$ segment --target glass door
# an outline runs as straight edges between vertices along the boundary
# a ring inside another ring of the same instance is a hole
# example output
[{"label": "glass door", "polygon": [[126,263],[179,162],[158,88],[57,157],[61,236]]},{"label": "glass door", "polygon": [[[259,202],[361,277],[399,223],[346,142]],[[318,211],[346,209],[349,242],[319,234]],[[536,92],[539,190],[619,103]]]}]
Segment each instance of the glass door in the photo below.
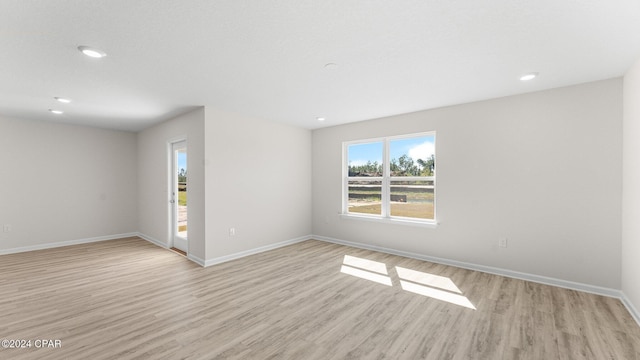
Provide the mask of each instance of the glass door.
[{"label": "glass door", "polygon": [[171,202],[172,206],[173,220],[172,218],[173,247],[186,253],[188,248],[187,204],[188,184],[187,153],[187,145],[185,140],[172,144],[172,190],[171,188],[172,197]]}]

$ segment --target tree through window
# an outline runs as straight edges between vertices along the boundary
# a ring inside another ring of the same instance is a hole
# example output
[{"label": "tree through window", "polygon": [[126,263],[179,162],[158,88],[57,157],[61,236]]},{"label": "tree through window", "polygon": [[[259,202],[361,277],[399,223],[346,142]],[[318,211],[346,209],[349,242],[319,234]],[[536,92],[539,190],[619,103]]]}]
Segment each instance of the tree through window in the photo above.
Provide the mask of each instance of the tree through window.
[{"label": "tree through window", "polygon": [[429,222],[435,221],[435,174],[436,170],[435,145],[435,133],[423,133],[397,137],[393,137],[344,143],[345,148],[344,213],[385,218],[401,218]]}]

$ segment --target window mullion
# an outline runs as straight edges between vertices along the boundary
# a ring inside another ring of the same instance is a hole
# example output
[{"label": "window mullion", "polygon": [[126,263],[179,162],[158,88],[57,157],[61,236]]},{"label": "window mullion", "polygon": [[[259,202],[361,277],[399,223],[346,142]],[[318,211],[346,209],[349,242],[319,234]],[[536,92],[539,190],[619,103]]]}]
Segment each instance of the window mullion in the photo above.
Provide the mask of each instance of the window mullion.
[{"label": "window mullion", "polygon": [[385,139],[383,147],[384,151],[383,152],[384,165],[383,174],[381,194],[381,216],[385,218],[390,217],[390,205],[389,201],[390,197],[389,193],[390,191],[390,175],[391,177],[390,168],[389,140]]}]

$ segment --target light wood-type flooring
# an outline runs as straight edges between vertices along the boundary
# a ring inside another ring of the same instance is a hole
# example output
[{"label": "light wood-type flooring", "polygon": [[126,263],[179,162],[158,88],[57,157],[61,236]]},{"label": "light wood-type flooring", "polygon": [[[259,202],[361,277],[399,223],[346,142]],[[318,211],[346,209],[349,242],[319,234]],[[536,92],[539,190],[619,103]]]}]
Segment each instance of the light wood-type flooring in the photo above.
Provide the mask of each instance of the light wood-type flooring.
[{"label": "light wood-type flooring", "polygon": [[0,339],[61,340],[62,348],[0,349],[0,359],[368,359],[529,359],[542,360],[565,359],[640,359],[640,329],[619,300],[525,281],[312,240],[203,269],[182,256],[137,238],[128,238],[89,244],[0,256]]}]

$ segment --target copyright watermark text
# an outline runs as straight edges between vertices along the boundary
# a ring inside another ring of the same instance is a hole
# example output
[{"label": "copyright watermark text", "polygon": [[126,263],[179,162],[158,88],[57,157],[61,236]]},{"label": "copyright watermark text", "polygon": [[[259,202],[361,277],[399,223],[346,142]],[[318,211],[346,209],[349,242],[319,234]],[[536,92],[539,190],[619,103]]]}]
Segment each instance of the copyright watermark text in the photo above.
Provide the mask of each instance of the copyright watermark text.
[{"label": "copyright watermark text", "polygon": [[0,348],[5,349],[15,349],[38,348],[62,348],[62,341],[59,339],[2,339],[0,342]]}]

